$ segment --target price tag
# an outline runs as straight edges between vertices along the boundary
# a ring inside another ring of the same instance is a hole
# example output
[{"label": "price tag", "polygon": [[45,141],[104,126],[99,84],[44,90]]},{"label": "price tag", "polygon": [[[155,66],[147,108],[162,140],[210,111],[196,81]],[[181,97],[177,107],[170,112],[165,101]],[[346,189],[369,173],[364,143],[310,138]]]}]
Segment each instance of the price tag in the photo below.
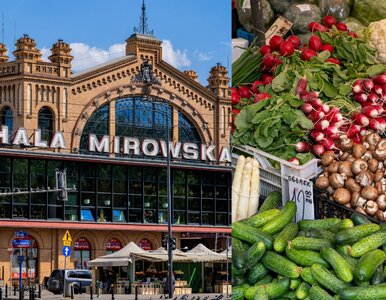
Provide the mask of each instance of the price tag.
[{"label": "price tag", "polygon": [[300,178],[296,176],[288,176],[290,200],[295,202],[297,207],[296,222],[305,219],[314,219],[314,212],[313,189],[313,184],[311,181]]},{"label": "price tag", "polygon": [[294,24],[282,16],[279,16],[278,18],[266,32],[265,35],[266,44],[269,44],[270,39],[275,35],[277,35],[284,36],[292,26]]}]

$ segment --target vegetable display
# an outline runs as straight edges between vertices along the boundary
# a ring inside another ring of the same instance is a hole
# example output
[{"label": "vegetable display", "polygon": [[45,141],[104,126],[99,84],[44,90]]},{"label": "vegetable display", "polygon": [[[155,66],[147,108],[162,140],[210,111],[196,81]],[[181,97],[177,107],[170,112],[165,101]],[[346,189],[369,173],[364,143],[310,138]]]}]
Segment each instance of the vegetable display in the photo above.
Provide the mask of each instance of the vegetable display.
[{"label": "vegetable display", "polygon": [[[386,230],[378,225],[362,221],[360,215],[352,215],[352,219],[342,219],[334,218],[319,220],[303,220],[297,223],[293,223],[292,219],[284,216],[296,214],[296,206],[294,202],[288,201],[280,212],[277,207],[270,206],[269,209],[237,222],[233,223],[232,241],[233,245],[232,266],[233,280],[232,299],[310,299],[314,300],[333,299],[351,300],[356,299],[367,300],[386,299],[386,286],[384,272],[386,255],[382,248],[386,241]],[[269,218],[270,213],[273,217]]]}]

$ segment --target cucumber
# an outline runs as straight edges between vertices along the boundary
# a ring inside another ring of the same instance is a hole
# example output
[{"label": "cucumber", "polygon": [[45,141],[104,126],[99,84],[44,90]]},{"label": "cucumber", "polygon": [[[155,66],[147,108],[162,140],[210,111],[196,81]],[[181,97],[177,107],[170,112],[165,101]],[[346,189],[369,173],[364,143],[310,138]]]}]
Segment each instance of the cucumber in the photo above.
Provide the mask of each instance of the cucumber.
[{"label": "cucumber", "polygon": [[340,231],[346,229],[354,227],[354,224],[352,220],[347,218],[343,219],[339,222],[333,227],[329,230],[335,233]]},{"label": "cucumber", "polygon": [[323,286],[336,294],[342,289],[348,286],[345,283],[339,279],[325,268],[322,266],[318,264],[314,264],[311,268],[312,272],[312,274],[318,283],[319,283]]},{"label": "cucumber", "polygon": [[270,192],[260,207],[258,212],[261,213],[271,209],[276,208],[280,206],[282,202],[282,196],[281,192],[277,191]]},{"label": "cucumber", "polygon": [[244,284],[245,282],[245,277],[243,276],[234,275],[232,274],[233,275],[232,280],[232,284],[235,286],[240,286]]},{"label": "cucumber", "polygon": [[290,245],[289,244],[286,248],[286,257],[288,258],[295,263],[303,267],[311,267],[314,263],[318,263],[322,265],[327,268],[329,267],[329,264],[323,259],[319,253],[314,251],[308,250],[300,250],[295,248]]},{"label": "cucumber", "polygon": [[358,242],[354,243],[351,249],[349,249],[349,255],[350,255],[357,258],[362,256],[366,253],[376,249],[386,243],[386,231],[379,231],[359,240]]},{"label": "cucumber", "polygon": [[271,251],[267,251],[263,257],[262,262],[266,268],[278,274],[291,278],[299,278],[302,268],[298,266],[283,256],[275,252]]},{"label": "cucumber", "polygon": [[296,290],[297,288],[301,283],[302,282],[300,278],[295,278],[297,279],[291,279],[290,281],[290,285],[289,289],[292,290]]},{"label": "cucumber", "polygon": [[254,285],[266,275],[267,275],[268,271],[266,267],[261,263],[258,263],[252,267],[250,271],[247,275],[247,283],[251,285]]},{"label": "cucumber", "polygon": [[243,300],[244,298],[244,294],[243,296],[244,290],[244,288],[240,287],[238,287],[232,286],[232,300]]},{"label": "cucumber", "polygon": [[317,228],[322,229],[329,230],[338,224],[341,220],[342,219],[334,218],[327,218],[327,219],[307,220],[302,220],[298,222],[299,228],[300,229],[302,230],[312,228]]},{"label": "cucumber", "polygon": [[362,287],[347,287],[343,289],[339,292],[340,299],[343,300],[375,300],[386,299],[386,285],[381,284],[376,286]]},{"label": "cucumber", "polygon": [[371,284],[374,285],[380,284],[384,282],[385,280],[383,265],[379,265],[381,266],[378,266],[375,272],[370,281]]},{"label": "cucumber", "polygon": [[256,214],[250,217],[243,220],[243,223],[245,223],[258,228],[264,225],[273,219],[282,212],[281,211],[281,210],[275,208],[275,209],[268,210],[264,212]]},{"label": "cucumber", "polygon": [[336,233],[335,237],[337,245],[338,244],[352,244],[367,236],[380,230],[380,226],[377,224],[370,223],[372,224],[365,224],[345,229]]},{"label": "cucumber", "polygon": [[[314,285],[316,286],[312,286],[309,291],[309,295],[312,300],[334,300],[334,297],[333,297],[326,291],[322,288],[318,286]],[[233,297],[232,298],[233,300]]]},{"label": "cucumber", "polygon": [[236,222],[232,224],[232,237],[234,237],[247,242],[251,244],[253,244],[257,242],[262,241],[267,249],[272,249],[273,243],[273,237],[269,234],[259,229],[246,224],[244,224],[240,222]]},{"label": "cucumber", "polygon": [[352,272],[354,274],[355,267],[357,263],[357,259],[356,259],[345,253],[342,253],[338,251],[341,256],[346,260],[349,265]]},{"label": "cucumber", "polygon": [[303,280],[311,285],[313,285],[317,283],[317,282],[312,273],[311,267],[306,267],[304,268],[303,268],[301,273],[301,277]]},{"label": "cucumber", "polygon": [[[269,300],[269,297],[267,291],[263,288],[258,288],[256,292],[253,299],[256,300]],[[233,297],[232,298],[233,300]]]},{"label": "cucumber", "polygon": [[336,250],[340,253],[344,253],[348,255],[349,253],[350,250],[351,252],[351,247],[352,246],[348,245],[344,244],[346,245],[336,245]]},{"label": "cucumber", "polygon": [[264,243],[260,241],[252,245],[245,253],[245,260],[246,266],[247,268],[251,268],[258,263],[264,254],[266,249]]},{"label": "cucumber", "polygon": [[232,265],[238,269],[241,270],[245,268],[246,267],[246,263],[245,250],[241,241],[240,240],[233,237],[232,238],[232,253],[233,251],[232,260]]},{"label": "cucumber", "polygon": [[354,212],[351,216],[350,218],[354,223],[356,225],[371,224],[372,222],[364,215],[360,213],[356,212]]},{"label": "cucumber", "polygon": [[332,248],[323,248],[320,252],[321,257],[327,261],[333,268],[338,278],[347,283],[351,282],[353,280],[354,276],[350,266],[346,260],[334,249]]},{"label": "cucumber", "polygon": [[361,257],[357,263],[355,270],[355,276],[357,280],[362,281],[367,281],[371,279],[371,278],[374,274],[377,268],[382,265],[386,258],[386,255],[382,250],[376,249],[365,254]]},{"label": "cucumber", "polygon": [[295,291],[289,290],[291,291],[287,291],[282,297],[282,298],[287,300],[288,299],[296,299],[296,295]]},{"label": "cucumber", "polygon": [[292,201],[287,201],[280,215],[277,216],[262,227],[262,231],[266,232],[270,234],[274,234],[277,233],[283,229],[287,223],[291,222],[294,217],[296,214],[296,203]]},{"label": "cucumber", "polygon": [[264,289],[267,293],[270,299],[272,298],[276,298],[280,297],[285,294],[288,290],[290,285],[290,279],[286,277],[281,279],[280,279],[275,282],[273,282],[263,285],[256,285],[252,287],[248,288],[244,290],[244,297],[249,300],[254,299],[256,292],[260,289]]},{"label": "cucumber", "polygon": [[260,280],[255,284],[257,285],[262,285],[272,282],[273,278],[273,276],[269,274],[268,274],[265,276]]},{"label": "cucumber", "polygon": [[306,250],[310,250],[321,251],[319,250],[326,247],[330,247],[332,246],[330,242],[328,240],[324,239],[320,239],[304,237],[296,237],[296,238],[292,240],[292,246],[298,249]]},{"label": "cucumber", "polygon": [[304,282],[302,282],[298,287],[295,292],[296,298],[301,300],[306,298],[307,296],[308,298],[310,287],[311,287],[308,283]]},{"label": "cucumber", "polygon": [[289,241],[296,237],[296,236],[298,232],[298,225],[294,223],[288,223],[278,235],[274,240],[273,247],[275,251],[280,253],[284,251]]}]

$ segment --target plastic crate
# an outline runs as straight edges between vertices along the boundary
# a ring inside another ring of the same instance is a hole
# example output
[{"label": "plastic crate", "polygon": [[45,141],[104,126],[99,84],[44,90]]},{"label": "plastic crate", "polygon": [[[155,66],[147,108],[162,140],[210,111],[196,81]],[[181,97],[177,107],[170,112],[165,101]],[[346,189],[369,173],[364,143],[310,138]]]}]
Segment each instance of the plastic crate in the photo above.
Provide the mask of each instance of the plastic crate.
[{"label": "plastic crate", "polygon": [[[356,212],[354,209],[344,206],[329,199],[327,193],[319,189],[315,188],[314,184],[314,199],[315,215],[315,219],[331,218],[335,217],[336,218],[350,218],[353,213]],[[377,219],[373,218],[369,216],[365,216],[374,223],[382,223]]]},{"label": "plastic crate", "polygon": [[238,38],[242,38],[248,40],[250,44],[251,43],[252,43],[254,39],[254,34],[246,31],[242,28],[241,28],[237,30],[237,36]]},{"label": "plastic crate", "polygon": [[[319,165],[321,160],[317,159],[314,159],[303,165],[297,166],[289,162],[262,151],[250,146],[238,146],[234,148],[232,155],[237,158],[239,154],[256,158],[259,162],[260,166],[260,195],[265,198],[272,191],[282,191],[282,203],[284,204],[289,198],[289,191],[288,176],[295,176],[309,180],[313,178],[323,170]],[[272,164],[273,161],[280,165],[280,169],[276,169]]]}]

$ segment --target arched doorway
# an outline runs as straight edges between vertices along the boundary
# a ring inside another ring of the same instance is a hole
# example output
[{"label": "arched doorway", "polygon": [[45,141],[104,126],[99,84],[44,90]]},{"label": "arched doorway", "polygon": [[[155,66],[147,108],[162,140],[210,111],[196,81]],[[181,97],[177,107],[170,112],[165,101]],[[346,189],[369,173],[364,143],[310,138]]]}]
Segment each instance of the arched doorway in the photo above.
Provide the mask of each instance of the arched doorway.
[{"label": "arched doorway", "polygon": [[81,237],[75,242],[74,247],[74,267],[77,269],[87,269],[88,267],[88,263],[90,260],[91,248],[90,243],[86,238],[82,237]]},{"label": "arched doorway", "polygon": [[19,256],[23,256],[22,269],[22,273],[21,274],[23,281],[34,281],[37,279],[39,262],[38,261],[38,250],[39,248],[36,239],[30,235],[25,236],[27,237],[23,237],[24,240],[28,240],[28,243],[18,243],[13,244],[11,255],[11,277],[13,281],[18,282],[20,277]]}]

